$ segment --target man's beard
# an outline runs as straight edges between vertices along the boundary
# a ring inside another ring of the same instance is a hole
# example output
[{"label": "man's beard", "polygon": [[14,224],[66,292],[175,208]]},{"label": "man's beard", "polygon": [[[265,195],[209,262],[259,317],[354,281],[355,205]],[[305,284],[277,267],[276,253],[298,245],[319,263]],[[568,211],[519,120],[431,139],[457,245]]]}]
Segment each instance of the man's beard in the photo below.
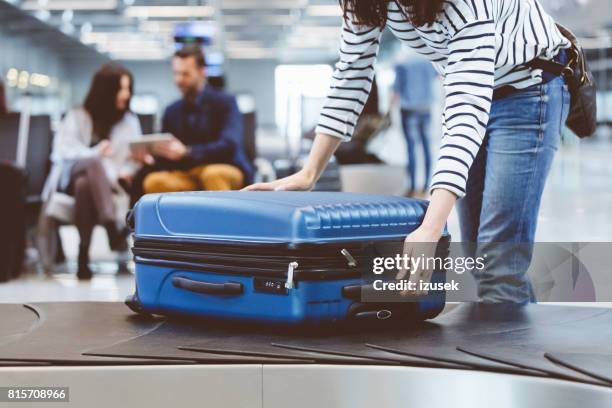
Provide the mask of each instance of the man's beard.
[{"label": "man's beard", "polygon": [[191,101],[195,100],[196,97],[198,93],[198,87],[196,86],[193,87],[185,88],[183,92],[183,95],[185,99]]}]

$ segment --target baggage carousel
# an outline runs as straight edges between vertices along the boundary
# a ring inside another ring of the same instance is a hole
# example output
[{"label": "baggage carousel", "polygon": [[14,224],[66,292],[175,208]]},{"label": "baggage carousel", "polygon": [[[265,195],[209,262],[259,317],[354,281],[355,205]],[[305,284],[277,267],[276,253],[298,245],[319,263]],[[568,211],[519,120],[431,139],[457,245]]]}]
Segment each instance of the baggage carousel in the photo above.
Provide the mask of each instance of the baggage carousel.
[{"label": "baggage carousel", "polygon": [[[0,304],[0,387],[69,387],[69,402],[53,402],[54,407],[98,407],[119,406],[178,407],[194,405],[232,407],[327,407],[405,406],[416,407],[612,407],[612,310],[604,308],[542,305],[525,306],[470,304],[457,305],[434,320],[405,326],[379,324],[366,327],[345,325],[302,329],[135,315],[120,302],[56,302],[25,304]],[[41,402],[20,402],[18,406],[39,406]]]}]

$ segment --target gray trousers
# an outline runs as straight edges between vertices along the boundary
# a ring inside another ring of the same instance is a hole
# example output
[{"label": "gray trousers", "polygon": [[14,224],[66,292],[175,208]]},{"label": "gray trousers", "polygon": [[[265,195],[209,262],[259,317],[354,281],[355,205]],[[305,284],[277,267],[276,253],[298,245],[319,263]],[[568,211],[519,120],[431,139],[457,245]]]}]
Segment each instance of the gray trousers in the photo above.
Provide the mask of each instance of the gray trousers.
[{"label": "gray trousers", "polygon": [[75,223],[80,235],[80,248],[83,250],[88,250],[91,242],[92,233],[95,225],[99,224],[104,225],[115,221],[115,207],[112,194],[112,184],[108,179],[103,167],[102,163],[99,157],[92,157],[76,161],[72,169],[69,189],[75,197]]}]

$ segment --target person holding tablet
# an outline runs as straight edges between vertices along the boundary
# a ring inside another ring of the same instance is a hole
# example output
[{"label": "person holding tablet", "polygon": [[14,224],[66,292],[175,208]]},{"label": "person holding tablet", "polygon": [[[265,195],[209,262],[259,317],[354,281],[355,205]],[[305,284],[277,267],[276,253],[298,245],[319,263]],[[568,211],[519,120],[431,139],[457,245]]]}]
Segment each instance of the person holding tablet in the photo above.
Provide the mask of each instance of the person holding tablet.
[{"label": "person holding tablet", "polygon": [[132,195],[132,205],[136,202],[142,194],[200,190],[234,190],[239,189],[252,182],[254,170],[243,149],[242,140],[243,136],[242,117],[234,97],[207,84],[204,55],[198,46],[189,45],[177,51],[172,62],[175,83],[183,95],[181,99],[170,105],[165,111],[162,122],[162,132],[172,134],[175,138],[169,142],[153,144],[152,149],[151,165],[145,166],[134,180]]},{"label": "person holding tablet", "polygon": [[[309,190],[320,175],[330,157],[341,141],[350,139],[356,122],[370,89],[382,30],[386,27],[400,40],[431,61],[444,80],[445,95],[441,145],[430,185],[431,201],[422,225],[407,237],[404,250],[410,256],[420,243],[437,243],[453,207],[457,204],[463,242],[477,242],[479,255],[487,254],[485,269],[474,274],[479,284],[479,297],[486,302],[505,302],[526,303],[535,299],[526,272],[530,264],[541,195],[569,110],[570,96],[563,78],[542,72],[527,65],[532,59],[541,58],[565,64],[570,44],[537,0],[341,0],[344,13],[340,54],[328,96],[320,117],[317,135],[305,167],[294,175],[269,183],[251,185],[247,190]],[[411,271],[411,280],[429,280],[428,271]],[[519,250],[511,245],[493,245],[526,243]]]}]

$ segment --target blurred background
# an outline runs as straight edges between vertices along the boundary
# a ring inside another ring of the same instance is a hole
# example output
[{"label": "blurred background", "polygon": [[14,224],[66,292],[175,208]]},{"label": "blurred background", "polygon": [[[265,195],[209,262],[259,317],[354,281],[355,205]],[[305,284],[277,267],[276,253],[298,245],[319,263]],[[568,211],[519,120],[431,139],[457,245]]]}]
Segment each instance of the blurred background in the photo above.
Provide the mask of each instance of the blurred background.
[{"label": "blurred background", "polygon": [[[235,95],[245,120],[245,139],[261,179],[270,179],[294,172],[307,152],[337,57],[342,13],[336,0],[19,0],[0,1],[0,76],[5,88],[8,110],[16,114],[14,121],[4,121],[0,127],[0,160],[18,161],[19,114],[25,112],[30,116],[28,149],[21,161],[28,171],[27,202],[28,229],[27,256],[21,276],[0,285],[0,301],[67,300],[88,299],[121,300],[134,289],[129,255],[111,252],[101,231],[96,230],[92,252],[96,274],[92,282],[79,282],[74,276],[77,232],[71,224],[59,228],[66,260],[50,268],[40,261],[36,241],[40,195],[49,167],[48,159],[53,135],[65,111],[82,103],[94,72],[104,63],[114,59],[127,67],[134,75],[135,85],[131,108],[138,115],[144,133],[158,133],[163,109],[180,96],[172,81],[171,54],[186,44],[201,44],[206,54],[209,81]],[[596,136],[582,141],[566,130],[544,195],[537,234],[538,241],[612,242],[612,56],[612,0],[540,0],[544,7],[561,23],[573,30],[583,43],[598,87],[598,130]],[[376,76],[377,94],[371,100],[374,114],[383,118],[364,144],[365,157],[355,161],[337,156],[316,188],[322,190],[404,194],[408,182],[406,146],[398,107],[389,106],[397,65],[409,60],[412,55],[388,32],[383,33]],[[434,79],[429,136],[434,157],[439,140],[442,99],[440,79]],[[449,223],[452,234],[459,235],[454,214]],[[422,179],[422,165],[415,168],[417,181]],[[416,151],[417,164],[424,158]]]}]

